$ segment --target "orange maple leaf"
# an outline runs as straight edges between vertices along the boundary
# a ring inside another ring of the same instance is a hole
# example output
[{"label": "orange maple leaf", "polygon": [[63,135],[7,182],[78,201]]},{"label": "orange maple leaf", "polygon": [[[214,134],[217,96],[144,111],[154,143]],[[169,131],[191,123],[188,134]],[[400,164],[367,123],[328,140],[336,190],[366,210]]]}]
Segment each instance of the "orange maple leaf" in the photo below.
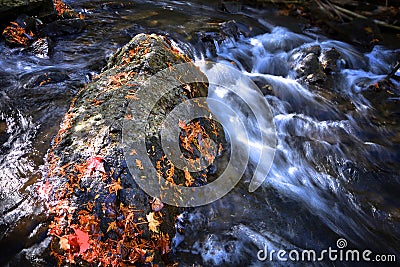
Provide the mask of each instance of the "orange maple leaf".
[{"label": "orange maple leaf", "polygon": [[186,130],[187,127],[185,122],[180,120],[179,119],[178,125],[181,129]]},{"label": "orange maple leaf", "polygon": [[115,192],[116,194],[119,190],[123,189],[123,188],[120,183],[120,179],[119,177],[117,181],[113,180],[111,184],[107,186],[109,188],[109,192],[111,193]]}]

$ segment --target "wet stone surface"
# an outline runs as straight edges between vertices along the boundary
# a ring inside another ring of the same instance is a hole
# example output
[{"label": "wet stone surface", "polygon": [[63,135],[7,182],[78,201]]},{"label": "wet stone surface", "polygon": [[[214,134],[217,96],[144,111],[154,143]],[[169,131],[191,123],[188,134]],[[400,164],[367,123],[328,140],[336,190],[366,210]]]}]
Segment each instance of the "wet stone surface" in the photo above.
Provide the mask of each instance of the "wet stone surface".
[{"label": "wet stone surface", "polygon": [[[168,263],[169,241],[175,235],[174,222],[181,209],[167,206],[158,211],[151,211],[153,199],[144,193],[136,184],[127,167],[123,153],[122,140],[122,123],[129,115],[126,111],[129,101],[146,101],[135,98],[135,90],[140,90],[140,84],[157,72],[177,63],[189,62],[188,58],[173,48],[168,40],[162,36],[140,34],[116,52],[110,59],[106,69],[91,83],[79,92],[66,115],[61,128],[48,155],[48,180],[53,187],[55,197],[49,207],[54,219],[50,226],[53,237],[53,250],[59,262],[83,261],[89,263],[116,261],[140,262],[149,264],[153,261]],[[154,119],[149,120],[150,126],[147,141],[149,147],[153,147],[153,162],[160,158],[164,159],[160,144],[157,140],[160,125],[167,110],[191,97],[206,96],[207,90],[204,84],[195,86],[188,93],[179,87],[165,95],[153,112]],[[65,240],[76,234],[76,228],[89,234],[89,248],[76,254],[78,248],[60,245]],[[151,229],[148,217],[151,213],[161,222],[159,232]],[[207,183],[207,172],[198,174]],[[178,172],[171,177],[180,183]],[[218,128],[219,132],[223,138],[222,128]],[[65,209],[70,210],[70,215],[65,214]],[[128,227],[129,222],[133,224],[132,228]],[[112,255],[107,254],[111,249]]]}]

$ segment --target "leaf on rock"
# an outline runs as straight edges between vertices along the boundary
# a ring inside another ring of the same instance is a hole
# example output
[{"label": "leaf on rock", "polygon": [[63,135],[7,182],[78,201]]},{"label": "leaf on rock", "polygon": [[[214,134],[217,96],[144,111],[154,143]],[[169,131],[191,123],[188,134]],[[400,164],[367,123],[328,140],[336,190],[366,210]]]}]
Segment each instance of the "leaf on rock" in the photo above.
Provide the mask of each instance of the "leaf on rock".
[{"label": "leaf on rock", "polygon": [[116,230],[117,228],[116,222],[114,221],[110,223],[109,224],[107,231],[108,232],[112,230]]},{"label": "leaf on rock", "polygon": [[179,119],[178,125],[181,129],[186,130],[187,126],[185,122],[180,120]]},{"label": "leaf on rock", "polygon": [[117,181],[113,180],[112,183],[107,186],[109,188],[109,192],[112,193],[116,193],[120,190],[124,188],[121,186],[121,182],[119,177]]},{"label": "leaf on rock", "polygon": [[75,233],[77,242],[79,246],[79,254],[81,254],[85,252],[86,250],[90,248],[89,239],[89,234],[83,231],[78,228],[74,228]]},{"label": "leaf on rock", "polygon": [[141,161],[138,159],[135,160],[136,162],[137,167],[141,170],[145,169],[144,168]]},{"label": "leaf on rock", "polygon": [[149,229],[154,232],[157,233],[159,232],[158,227],[158,226],[162,223],[155,218],[155,214],[154,212],[150,212],[150,213],[146,215],[146,218],[149,224]]},{"label": "leaf on rock", "polygon": [[69,241],[67,237],[60,237],[59,246],[60,244],[61,249],[65,250],[69,250],[70,248],[70,246]]},{"label": "leaf on rock", "polygon": [[106,173],[104,166],[103,158],[98,156],[93,156],[88,158],[86,163],[87,165],[87,173],[91,174],[95,171],[100,171],[98,172]]}]

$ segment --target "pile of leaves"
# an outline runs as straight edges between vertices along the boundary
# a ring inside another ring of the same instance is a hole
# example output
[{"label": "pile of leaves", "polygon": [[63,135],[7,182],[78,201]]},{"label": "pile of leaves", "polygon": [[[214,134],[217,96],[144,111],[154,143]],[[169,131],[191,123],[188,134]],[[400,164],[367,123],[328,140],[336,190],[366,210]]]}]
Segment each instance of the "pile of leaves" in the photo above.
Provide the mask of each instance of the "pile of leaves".
[{"label": "pile of leaves", "polygon": [[[53,153],[53,149],[62,143],[67,136],[73,124],[73,116],[71,111],[75,106],[76,98],[75,98],[53,143],[53,148],[49,151],[48,158],[50,163],[48,173],[49,179],[60,177],[64,177],[68,179],[63,186],[54,189],[48,179],[37,191],[40,198],[53,201],[48,202],[48,209],[53,218],[49,228],[49,234],[54,237],[51,246],[52,254],[59,265],[70,264],[94,263],[103,266],[124,266],[141,263],[145,265],[153,262],[156,251],[168,262],[167,255],[170,251],[170,238],[168,234],[160,231],[159,227],[162,221],[162,215],[161,210],[163,205],[157,198],[150,203],[153,211],[143,215],[143,210],[137,210],[132,206],[126,206],[119,199],[120,192],[123,188],[120,178],[115,174],[116,170],[106,168],[106,162],[103,157],[95,155],[90,156],[82,163],[71,162],[59,167],[60,157]],[[109,191],[105,193],[101,192],[89,198],[83,206],[76,203],[77,191],[87,195],[91,195],[90,188],[82,181],[101,179],[104,189]],[[107,225],[102,227],[98,214],[102,214],[108,221]]]},{"label": "pile of leaves", "polygon": [[34,34],[31,30],[27,30],[16,22],[11,22],[10,25],[5,28],[2,34],[6,39],[10,45],[12,45],[19,46],[17,45],[25,46],[29,44],[31,40],[33,40],[35,35]]},{"label": "pile of leaves", "polygon": [[[180,136],[180,141],[182,148],[191,154],[186,157],[190,159],[196,150],[203,156],[210,165],[214,161],[216,153],[213,149],[209,136],[206,130],[201,125],[199,120],[193,121],[187,124],[182,121],[179,122],[179,126],[183,132]],[[216,136],[218,136],[218,133],[215,128],[215,124],[212,124],[214,131],[213,131]],[[195,157],[194,161],[200,161],[200,157]]]},{"label": "pile of leaves", "polygon": [[53,0],[53,4],[59,18],[79,18],[83,19],[83,15],[81,14],[76,13],[71,7],[60,0]]},{"label": "pile of leaves", "polygon": [[[120,179],[116,180],[109,176],[114,170],[106,171],[104,158],[97,156],[91,156],[82,164],[67,164],[59,168],[52,169],[52,175],[68,176],[68,180],[65,185],[53,191],[48,182],[37,190],[47,198],[46,194],[54,194],[57,200],[50,203],[48,207],[50,212],[53,216],[53,220],[49,227],[49,234],[54,237],[51,247],[52,253],[59,265],[66,264],[79,264],[83,262],[100,264],[102,266],[123,266],[140,263],[144,264],[152,262],[156,251],[165,256],[170,252],[170,242],[169,235],[159,231],[159,226],[162,221],[162,215],[160,211],[162,207],[158,200],[154,200],[152,206],[154,210],[143,216],[143,211],[130,206],[126,206],[117,199],[122,188]],[[108,185],[104,186],[108,191],[107,199],[101,199],[101,195],[97,194],[83,206],[74,204],[77,191],[85,191],[89,190],[81,181],[85,179],[96,179],[101,175],[103,182]],[[109,220],[106,231],[102,226],[100,219],[96,214],[102,214]],[[150,230],[151,237],[144,235],[146,227]]]}]

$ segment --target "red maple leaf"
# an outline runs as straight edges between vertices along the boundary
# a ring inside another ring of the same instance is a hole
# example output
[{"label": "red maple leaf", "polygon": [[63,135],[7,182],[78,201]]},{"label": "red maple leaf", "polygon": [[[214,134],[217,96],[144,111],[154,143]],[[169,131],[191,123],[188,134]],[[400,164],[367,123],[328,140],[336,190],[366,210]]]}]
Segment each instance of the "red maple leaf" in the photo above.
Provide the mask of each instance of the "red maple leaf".
[{"label": "red maple leaf", "polygon": [[[78,228],[73,228],[75,232],[75,233],[73,236],[72,240],[75,239],[74,241],[78,244],[79,248],[79,254],[81,254],[85,252],[86,250],[90,248],[89,239],[89,234],[83,231]],[[71,240],[70,243],[71,245]]]},{"label": "red maple leaf", "polygon": [[100,171],[98,172],[106,173],[105,169],[104,168],[104,161],[102,157],[97,156],[93,156],[88,158],[86,163],[87,167],[87,173],[91,174],[95,171]]}]

